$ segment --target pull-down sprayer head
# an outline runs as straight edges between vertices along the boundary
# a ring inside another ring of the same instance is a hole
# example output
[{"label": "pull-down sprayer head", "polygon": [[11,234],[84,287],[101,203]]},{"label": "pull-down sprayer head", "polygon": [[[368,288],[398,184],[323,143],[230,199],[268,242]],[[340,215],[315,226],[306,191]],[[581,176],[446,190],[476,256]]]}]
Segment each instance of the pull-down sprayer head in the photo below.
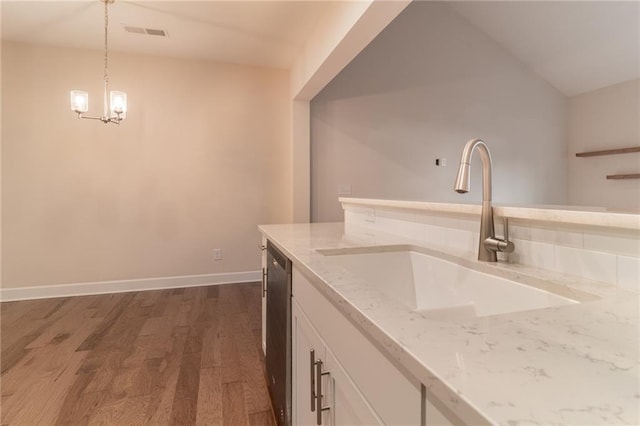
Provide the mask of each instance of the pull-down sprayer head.
[{"label": "pull-down sprayer head", "polygon": [[454,190],[458,193],[463,194],[468,192],[469,190],[470,168],[470,164],[461,162],[458,171],[454,187]]},{"label": "pull-down sprayer head", "polygon": [[463,150],[455,183],[454,190],[458,193],[463,194],[469,192],[470,170],[470,165],[473,152],[477,147],[481,155],[483,175],[483,201],[491,201],[491,157],[488,149],[485,143],[480,139],[473,139],[468,141]]}]

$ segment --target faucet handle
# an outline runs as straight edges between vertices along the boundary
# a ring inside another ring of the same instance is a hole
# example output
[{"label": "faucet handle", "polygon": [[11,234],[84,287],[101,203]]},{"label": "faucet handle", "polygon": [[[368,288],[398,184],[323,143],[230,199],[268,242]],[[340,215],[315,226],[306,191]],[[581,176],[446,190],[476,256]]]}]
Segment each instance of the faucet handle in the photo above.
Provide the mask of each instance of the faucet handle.
[{"label": "faucet handle", "polygon": [[510,253],[514,251],[515,246],[511,241],[495,238],[488,238],[484,240],[484,245],[489,249],[498,252]]},{"label": "faucet handle", "polygon": [[503,217],[504,231],[504,235],[503,239],[498,238],[494,237],[490,237],[484,240],[484,246],[493,251],[500,252],[509,253],[513,252],[515,247],[513,242],[509,241],[509,221],[507,217]]}]

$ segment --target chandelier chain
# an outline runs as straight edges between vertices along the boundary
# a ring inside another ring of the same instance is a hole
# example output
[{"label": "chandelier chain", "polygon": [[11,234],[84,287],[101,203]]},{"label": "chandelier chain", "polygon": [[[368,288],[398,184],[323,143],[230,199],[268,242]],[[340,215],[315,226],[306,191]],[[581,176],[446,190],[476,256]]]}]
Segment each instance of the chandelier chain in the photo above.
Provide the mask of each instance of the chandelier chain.
[{"label": "chandelier chain", "polygon": [[105,46],[104,59],[104,77],[105,89],[108,90],[109,79],[108,74],[108,6],[109,0],[104,0],[105,9],[104,10],[104,42]]}]

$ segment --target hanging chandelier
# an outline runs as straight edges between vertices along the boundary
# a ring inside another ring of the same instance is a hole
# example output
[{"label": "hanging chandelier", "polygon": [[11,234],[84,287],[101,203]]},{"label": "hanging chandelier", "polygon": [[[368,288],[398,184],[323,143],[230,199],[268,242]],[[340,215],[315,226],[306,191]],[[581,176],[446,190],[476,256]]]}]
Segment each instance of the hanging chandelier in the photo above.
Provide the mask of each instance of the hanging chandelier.
[{"label": "hanging chandelier", "polygon": [[[109,91],[108,62],[108,4],[113,3],[115,0],[101,0],[104,4],[104,68],[103,81],[104,85],[103,102],[103,115],[99,117],[84,115],[88,110],[88,92],[79,90],[71,90],[70,97],[71,109],[77,114],[78,118],[87,119],[99,120],[105,123],[112,123],[119,124],[126,117],[127,105],[127,93],[118,91]],[[109,98],[106,96],[109,92]]]}]

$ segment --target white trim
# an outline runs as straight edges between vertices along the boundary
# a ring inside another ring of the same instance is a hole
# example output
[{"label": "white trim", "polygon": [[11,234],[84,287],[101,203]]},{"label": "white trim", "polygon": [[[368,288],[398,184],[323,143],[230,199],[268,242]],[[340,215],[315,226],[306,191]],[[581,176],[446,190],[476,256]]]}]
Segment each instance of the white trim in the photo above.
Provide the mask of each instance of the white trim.
[{"label": "white trim", "polygon": [[89,295],[165,289],[249,282],[261,281],[261,271],[242,272],[196,275],[150,278],[125,280],[80,283],[45,286],[36,286],[17,288],[0,288],[0,301],[11,301]]}]

